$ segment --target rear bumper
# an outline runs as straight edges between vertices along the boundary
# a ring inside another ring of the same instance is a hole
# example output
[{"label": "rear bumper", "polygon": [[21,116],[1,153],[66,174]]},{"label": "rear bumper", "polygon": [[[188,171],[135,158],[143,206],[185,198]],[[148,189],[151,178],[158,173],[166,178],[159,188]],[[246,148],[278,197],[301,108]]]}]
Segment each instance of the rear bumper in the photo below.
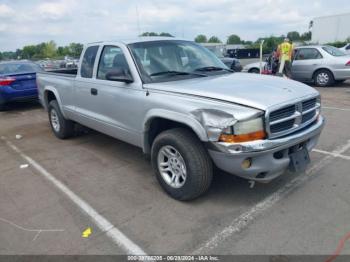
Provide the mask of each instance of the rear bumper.
[{"label": "rear bumper", "polygon": [[37,89],[33,89],[19,90],[14,89],[9,86],[1,86],[0,91],[0,103],[4,103],[12,101],[24,100],[29,99],[34,99],[38,97],[38,93]]},{"label": "rear bumper", "polygon": [[[289,154],[290,149],[296,146],[303,145],[310,151],[314,148],[325,123],[324,119],[321,115],[316,123],[304,130],[286,137],[275,139],[260,140],[238,144],[232,144],[217,142],[213,142],[208,145],[208,151],[213,161],[217,167],[229,173],[251,180],[263,182],[268,182],[279,176],[285,172],[289,166],[290,161]],[[242,168],[242,162],[249,157],[252,162],[250,168]]]},{"label": "rear bumper", "polygon": [[333,70],[333,74],[335,79],[337,80],[350,79],[350,66],[349,68],[343,69],[337,69]]}]

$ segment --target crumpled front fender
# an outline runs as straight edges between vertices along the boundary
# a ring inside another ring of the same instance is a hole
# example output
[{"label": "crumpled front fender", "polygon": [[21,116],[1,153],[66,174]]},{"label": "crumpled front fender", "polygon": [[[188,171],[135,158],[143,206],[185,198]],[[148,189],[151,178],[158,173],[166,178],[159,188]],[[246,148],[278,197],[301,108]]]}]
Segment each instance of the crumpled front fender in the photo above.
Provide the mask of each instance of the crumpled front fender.
[{"label": "crumpled front fender", "polygon": [[233,115],[223,111],[214,109],[198,109],[191,112],[191,113],[196,119],[205,129],[207,133],[209,142],[210,141],[217,141],[222,132],[222,130],[230,126],[234,125],[237,121],[237,120]]}]

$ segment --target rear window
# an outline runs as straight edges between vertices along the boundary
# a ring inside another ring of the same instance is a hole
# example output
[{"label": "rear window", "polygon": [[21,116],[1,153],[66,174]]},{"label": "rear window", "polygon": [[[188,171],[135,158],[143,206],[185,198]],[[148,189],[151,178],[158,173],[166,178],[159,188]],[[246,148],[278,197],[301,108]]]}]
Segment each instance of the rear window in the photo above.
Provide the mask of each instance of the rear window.
[{"label": "rear window", "polygon": [[92,78],[93,73],[93,69],[97,53],[98,49],[98,46],[91,46],[86,49],[86,50],[83,57],[81,69],[81,77],[86,78]]},{"label": "rear window", "polygon": [[326,51],[328,53],[333,56],[339,57],[340,56],[345,56],[346,54],[344,52],[339,49],[332,46],[325,46],[321,48]]},{"label": "rear window", "polygon": [[6,75],[7,74],[12,74],[29,73],[38,72],[43,70],[38,66],[39,65],[28,63],[3,63],[5,64],[0,64],[0,74]]}]

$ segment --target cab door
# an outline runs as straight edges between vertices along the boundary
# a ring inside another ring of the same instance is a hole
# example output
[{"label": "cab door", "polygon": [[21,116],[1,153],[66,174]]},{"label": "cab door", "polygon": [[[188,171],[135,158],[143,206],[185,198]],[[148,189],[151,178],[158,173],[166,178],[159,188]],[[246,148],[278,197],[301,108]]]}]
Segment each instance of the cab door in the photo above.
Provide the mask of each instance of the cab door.
[{"label": "cab door", "polygon": [[77,84],[77,98],[81,114],[85,125],[93,129],[138,146],[142,145],[141,134],[142,116],[144,113],[146,95],[134,72],[132,75],[129,65],[131,58],[128,60],[125,55],[127,51],[116,45],[102,45],[97,54],[98,59],[96,59],[92,76],[89,80],[83,79],[84,73],[82,70],[82,78]]},{"label": "cab door", "polygon": [[299,48],[296,52],[292,65],[292,75],[293,79],[299,80],[302,81],[308,81],[312,79],[313,73],[323,62],[323,58],[320,52],[315,48]]},{"label": "cab door", "polygon": [[97,44],[86,48],[82,59],[80,68],[80,72],[77,76],[74,86],[75,92],[76,116],[79,119],[73,119],[78,122],[91,128],[95,129],[102,117],[98,113],[98,105],[95,96],[97,95],[95,91],[96,89],[94,75],[96,64],[97,56],[100,48]]}]

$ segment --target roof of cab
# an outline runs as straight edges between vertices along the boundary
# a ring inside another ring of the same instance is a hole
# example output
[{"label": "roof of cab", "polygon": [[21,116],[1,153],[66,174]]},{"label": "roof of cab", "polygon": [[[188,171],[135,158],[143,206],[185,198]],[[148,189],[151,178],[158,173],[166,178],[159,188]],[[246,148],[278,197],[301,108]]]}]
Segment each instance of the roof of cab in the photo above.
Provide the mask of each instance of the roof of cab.
[{"label": "roof of cab", "polygon": [[108,43],[122,43],[126,45],[129,44],[137,43],[142,42],[161,41],[174,40],[178,40],[191,41],[191,40],[179,38],[171,37],[136,37],[138,38],[125,39],[121,39],[110,41],[103,41],[88,43],[87,45],[101,44]]},{"label": "roof of cab", "polygon": [[326,46],[328,45],[304,45],[296,47],[296,49],[303,48],[321,48]]}]

